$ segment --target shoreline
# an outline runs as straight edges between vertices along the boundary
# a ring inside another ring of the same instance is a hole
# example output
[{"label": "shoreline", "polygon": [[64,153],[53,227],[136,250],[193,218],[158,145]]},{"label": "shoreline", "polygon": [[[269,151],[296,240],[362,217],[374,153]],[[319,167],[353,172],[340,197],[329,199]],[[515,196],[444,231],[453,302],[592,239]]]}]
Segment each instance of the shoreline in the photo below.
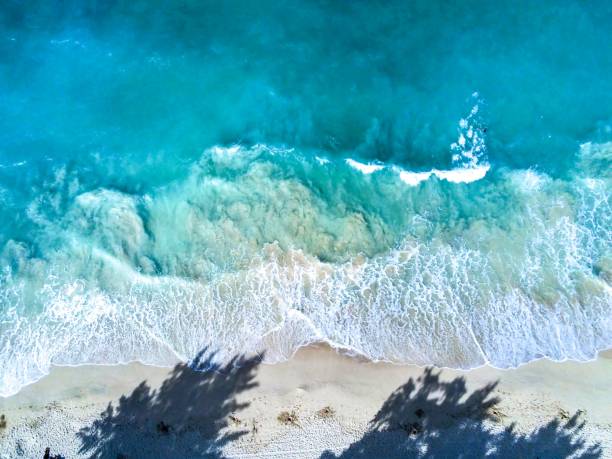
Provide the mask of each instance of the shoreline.
[{"label": "shoreline", "polygon": [[[216,372],[196,373],[182,364],[172,369],[135,363],[120,365],[90,365],[70,367],[53,367],[49,375],[23,389],[16,395],[0,399],[0,412],[6,416],[8,426],[0,431],[0,458],[25,457],[42,457],[45,447],[66,457],[111,457],[109,451],[129,457],[162,457],[171,443],[173,457],[205,457],[213,449],[225,457],[323,457],[325,450],[338,457],[372,434],[372,422],[401,388],[412,387],[415,391],[389,414],[391,420],[372,444],[389,449],[386,454],[393,458],[392,449],[408,438],[415,442],[423,440],[431,430],[454,439],[449,448],[456,448],[467,439],[456,430],[466,422],[491,441],[512,426],[516,438],[529,438],[553,421],[562,438],[568,437],[560,426],[573,420],[575,425],[584,424],[574,436],[590,445],[599,443],[602,457],[612,457],[612,415],[609,411],[610,383],[612,379],[612,351],[601,352],[596,360],[588,362],[537,360],[513,369],[500,369],[484,366],[469,370],[457,370],[368,361],[364,357],[344,355],[326,345],[318,344],[299,349],[289,361],[262,366],[257,359],[243,360],[238,369],[219,368]],[[461,389],[457,394],[447,394],[435,404],[425,409],[424,419],[416,419],[402,407],[411,406],[428,384],[429,388],[423,403],[448,388]],[[483,412],[457,421],[456,412],[466,411],[465,401],[489,387],[479,409]],[[135,426],[129,432],[129,440],[116,441],[117,431],[127,435],[121,416],[132,419]],[[407,435],[405,422],[396,419],[395,410],[402,414],[412,429],[425,431]],[[84,448],[84,439],[78,433],[96,431],[94,438],[87,438],[89,450]],[[99,438],[100,426],[113,429],[113,435]],[[128,404],[135,413],[121,412]],[[447,401],[455,398],[456,405],[444,406]],[[112,415],[100,416],[110,406]],[[486,400],[498,399],[492,406]],[[146,403],[138,395],[147,395]]]},{"label": "shoreline", "polygon": [[[469,368],[457,368],[446,366],[440,366],[436,364],[424,364],[397,362],[384,359],[372,359],[357,350],[325,341],[320,341],[299,346],[289,357],[284,360],[271,362],[262,362],[263,365],[282,365],[291,360],[298,354],[311,348],[324,348],[343,357],[358,361],[381,365],[387,365],[403,367],[416,367],[421,369],[430,368],[460,372],[468,372],[485,368],[502,371],[512,371],[537,362],[544,361],[555,364],[574,363],[578,364],[595,362],[600,358],[612,358],[612,347],[608,347],[598,350],[592,358],[583,360],[567,357],[558,361],[547,356],[538,357],[515,366],[503,367],[498,367],[488,362]],[[176,364],[187,363],[179,360],[174,364],[168,366],[147,363],[139,359],[115,363],[96,363],[52,365],[48,372],[38,379],[25,383],[17,392],[6,395],[0,395],[0,407],[2,401],[19,395],[24,389],[48,377],[54,371],[68,368],[72,369],[98,367],[122,367],[134,365],[141,365],[145,367],[169,370]]]}]

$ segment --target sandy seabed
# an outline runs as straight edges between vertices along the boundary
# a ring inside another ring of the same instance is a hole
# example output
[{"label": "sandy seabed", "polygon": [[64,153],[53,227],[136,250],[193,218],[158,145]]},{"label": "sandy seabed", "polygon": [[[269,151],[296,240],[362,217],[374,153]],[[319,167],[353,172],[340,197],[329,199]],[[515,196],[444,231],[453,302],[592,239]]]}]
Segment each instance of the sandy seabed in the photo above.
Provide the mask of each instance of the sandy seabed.
[{"label": "sandy seabed", "polygon": [[465,371],[368,362],[358,358],[341,355],[322,344],[301,349],[290,361],[273,365],[260,364],[259,358],[238,357],[228,366],[214,367],[205,352],[191,365],[209,371],[195,371],[182,363],[171,369],[140,365],[55,367],[48,376],[11,397],[0,399],[0,413],[4,415],[5,426],[0,421],[0,458],[43,458],[45,448],[64,458],[258,458],[454,458],[503,457],[522,458],[612,458],[612,351],[603,352],[594,362],[555,362],[539,360],[508,371],[486,367]]}]

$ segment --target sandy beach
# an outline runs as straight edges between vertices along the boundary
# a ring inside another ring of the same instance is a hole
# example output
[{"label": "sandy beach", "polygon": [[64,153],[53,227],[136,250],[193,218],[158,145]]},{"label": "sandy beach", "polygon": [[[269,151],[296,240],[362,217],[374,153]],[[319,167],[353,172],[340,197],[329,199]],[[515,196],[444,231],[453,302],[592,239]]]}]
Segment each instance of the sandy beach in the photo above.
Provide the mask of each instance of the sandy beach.
[{"label": "sandy beach", "polygon": [[[182,364],[170,369],[142,365],[55,367],[49,375],[14,396],[0,400],[0,413],[5,415],[6,426],[0,430],[0,458],[42,458],[47,446],[53,455],[69,458],[125,458],[270,457],[289,458],[444,457],[612,457],[612,419],[610,385],[612,378],[612,353],[604,351],[596,361],[586,363],[538,361],[508,371],[485,367],[467,371],[374,363],[336,353],[322,344],[302,349],[289,361],[274,365],[260,364],[259,358],[237,358],[230,366],[197,372]],[[205,352],[193,365],[203,369],[212,366]]]},{"label": "sandy beach", "polygon": [[0,5],[0,459],[456,459],[612,459],[612,1],[387,0],[383,1],[1,0]]}]

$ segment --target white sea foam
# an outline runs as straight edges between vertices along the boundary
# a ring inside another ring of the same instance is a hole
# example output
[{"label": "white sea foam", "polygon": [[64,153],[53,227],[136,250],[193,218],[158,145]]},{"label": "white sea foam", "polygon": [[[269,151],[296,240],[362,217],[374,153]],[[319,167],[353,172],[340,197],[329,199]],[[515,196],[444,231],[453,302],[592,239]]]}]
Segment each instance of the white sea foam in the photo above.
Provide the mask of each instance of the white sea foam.
[{"label": "white sea foam", "polygon": [[487,165],[481,165],[469,168],[461,168],[443,171],[437,170],[433,170],[432,173],[438,177],[453,183],[468,183],[479,180],[485,177],[491,166]]},{"label": "white sea foam", "polygon": [[[33,319],[10,314],[2,336],[3,361],[12,363],[2,368],[2,395],[7,396],[46,373],[51,364],[114,363],[136,360],[159,365],[170,365],[177,359],[186,360],[206,345],[221,349],[220,358],[230,358],[233,354],[248,351],[266,351],[269,362],[287,359],[298,347],[321,339],[348,348],[371,358],[423,364],[433,363],[464,368],[489,363],[498,366],[516,365],[544,354],[554,359],[575,358],[587,359],[609,342],[612,325],[607,311],[612,297],[604,282],[591,284],[587,309],[573,298],[575,293],[547,296],[545,287],[539,300],[537,293],[547,272],[555,273],[559,283],[575,292],[575,271],[585,272],[579,245],[580,229],[565,218],[549,228],[539,227],[541,241],[526,245],[529,255],[516,266],[510,262],[518,255],[507,252],[503,259],[509,262],[505,276],[518,276],[514,287],[499,277],[485,252],[442,245],[436,246],[407,240],[394,250],[370,260],[357,257],[339,266],[321,262],[299,251],[284,252],[276,245],[267,246],[264,256],[243,272],[223,275],[205,283],[174,278],[142,276],[117,259],[108,264],[108,254],[101,258],[100,277],[120,276],[128,288],[105,292],[81,282],[62,284],[56,275],[50,275],[40,295],[46,299],[43,313]],[[18,291],[10,303],[17,305],[23,296]],[[562,243],[561,251],[548,242]],[[92,252],[94,265],[99,256]]]},{"label": "white sea foam", "polygon": [[412,172],[403,170],[399,168],[395,168],[399,172],[399,176],[401,180],[409,185],[415,186],[424,181],[425,181],[432,175],[433,171],[425,172]]},{"label": "white sea foam", "polygon": [[243,149],[238,145],[231,145],[233,146],[226,147],[218,146],[214,146],[208,150],[213,156],[231,156],[238,153]]},{"label": "white sea foam", "polygon": [[346,163],[351,167],[367,175],[381,170],[385,168],[385,166],[381,164],[361,163],[354,160],[350,158],[346,159]]},{"label": "white sea foam", "polygon": [[483,165],[470,168],[461,168],[449,170],[441,170],[433,169],[427,172],[416,172],[406,171],[399,168],[396,168],[402,181],[408,185],[415,186],[428,179],[432,176],[436,176],[440,179],[453,183],[470,183],[481,179],[485,177],[490,167],[489,165]]},{"label": "white sea foam", "polygon": [[[453,168],[448,170],[433,169],[426,171],[416,172],[404,170],[396,166],[393,169],[399,173],[400,180],[411,186],[416,186],[434,176],[452,183],[468,183],[480,180],[485,177],[490,168],[486,158],[486,147],[484,135],[484,131],[481,127],[478,117],[479,107],[477,102],[472,108],[468,116],[460,120],[458,124],[458,136],[457,141],[451,144]],[[478,99],[478,93],[474,93],[473,97]]]},{"label": "white sea foam", "polygon": [[467,117],[460,120],[458,124],[458,134],[457,141],[451,144],[450,148],[453,153],[452,157],[454,168],[476,168],[486,162],[486,155],[485,130],[481,125],[481,121],[479,118],[479,104],[478,93],[474,93],[473,98],[477,100]]},{"label": "white sea foam", "polygon": [[513,171],[508,174],[511,182],[517,189],[524,193],[529,193],[541,190],[546,183],[550,181],[549,177],[532,169],[520,170]]}]

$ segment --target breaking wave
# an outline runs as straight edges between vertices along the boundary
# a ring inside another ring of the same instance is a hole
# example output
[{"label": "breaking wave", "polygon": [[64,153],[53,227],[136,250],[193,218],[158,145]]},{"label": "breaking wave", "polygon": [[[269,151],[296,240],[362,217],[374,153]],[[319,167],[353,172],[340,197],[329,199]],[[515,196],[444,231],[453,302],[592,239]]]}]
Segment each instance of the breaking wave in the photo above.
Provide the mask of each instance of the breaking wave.
[{"label": "breaking wave", "polygon": [[[398,166],[391,166],[391,169],[397,173],[402,181],[411,186],[416,186],[434,176],[439,179],[454,183],[468,183],[483,179],[491,167],[486,160],[486,148],[484,130],[478,117],[479,105],[475,104],[472,108],[468,116],[460,120],[459,124],[457,141],[452,143],[450,147],[453,152],[452,159],[453,168],[448,170],[432,169],[428,171],[421,171],[417,172],[405,170]],[[361,163],[349,157],[345,162],[353,168],[367,175],[386,169],[385,165],[378,163]],[[473,93],[473,97],[477,98],[479,93]]]},{"label": "breaking wave", "polygon": [[[245,351],[265,351],[269,362],[285,360],[300,346],[322,340],[373,359],[468,368],[487,363],[499,367],[512,367],[539,357],[589,359],[612,343],[612,297],[611,212],[609,199],[612,144],[583,144],[575,174],[563,181],[532,170],[500,170],[490,178],[465,184],[433,173],[419,187],[408,186],[392,165],[368,174],[357,173],[351,163],[269,146],[211,148],[184,179],[142,195],[103,188],[87,190],[80,185],[78,176],[61,168],[27,210],[40,229],[35,244],[10,239],[4,246],[0,297],[0,395],[7,396],[47,373],[51,365],[111,364],[136,360],[161,366],[188,359],[207,345],[221,350],[220,359]],[[466,169],[477,172],[479,164]]]}]

